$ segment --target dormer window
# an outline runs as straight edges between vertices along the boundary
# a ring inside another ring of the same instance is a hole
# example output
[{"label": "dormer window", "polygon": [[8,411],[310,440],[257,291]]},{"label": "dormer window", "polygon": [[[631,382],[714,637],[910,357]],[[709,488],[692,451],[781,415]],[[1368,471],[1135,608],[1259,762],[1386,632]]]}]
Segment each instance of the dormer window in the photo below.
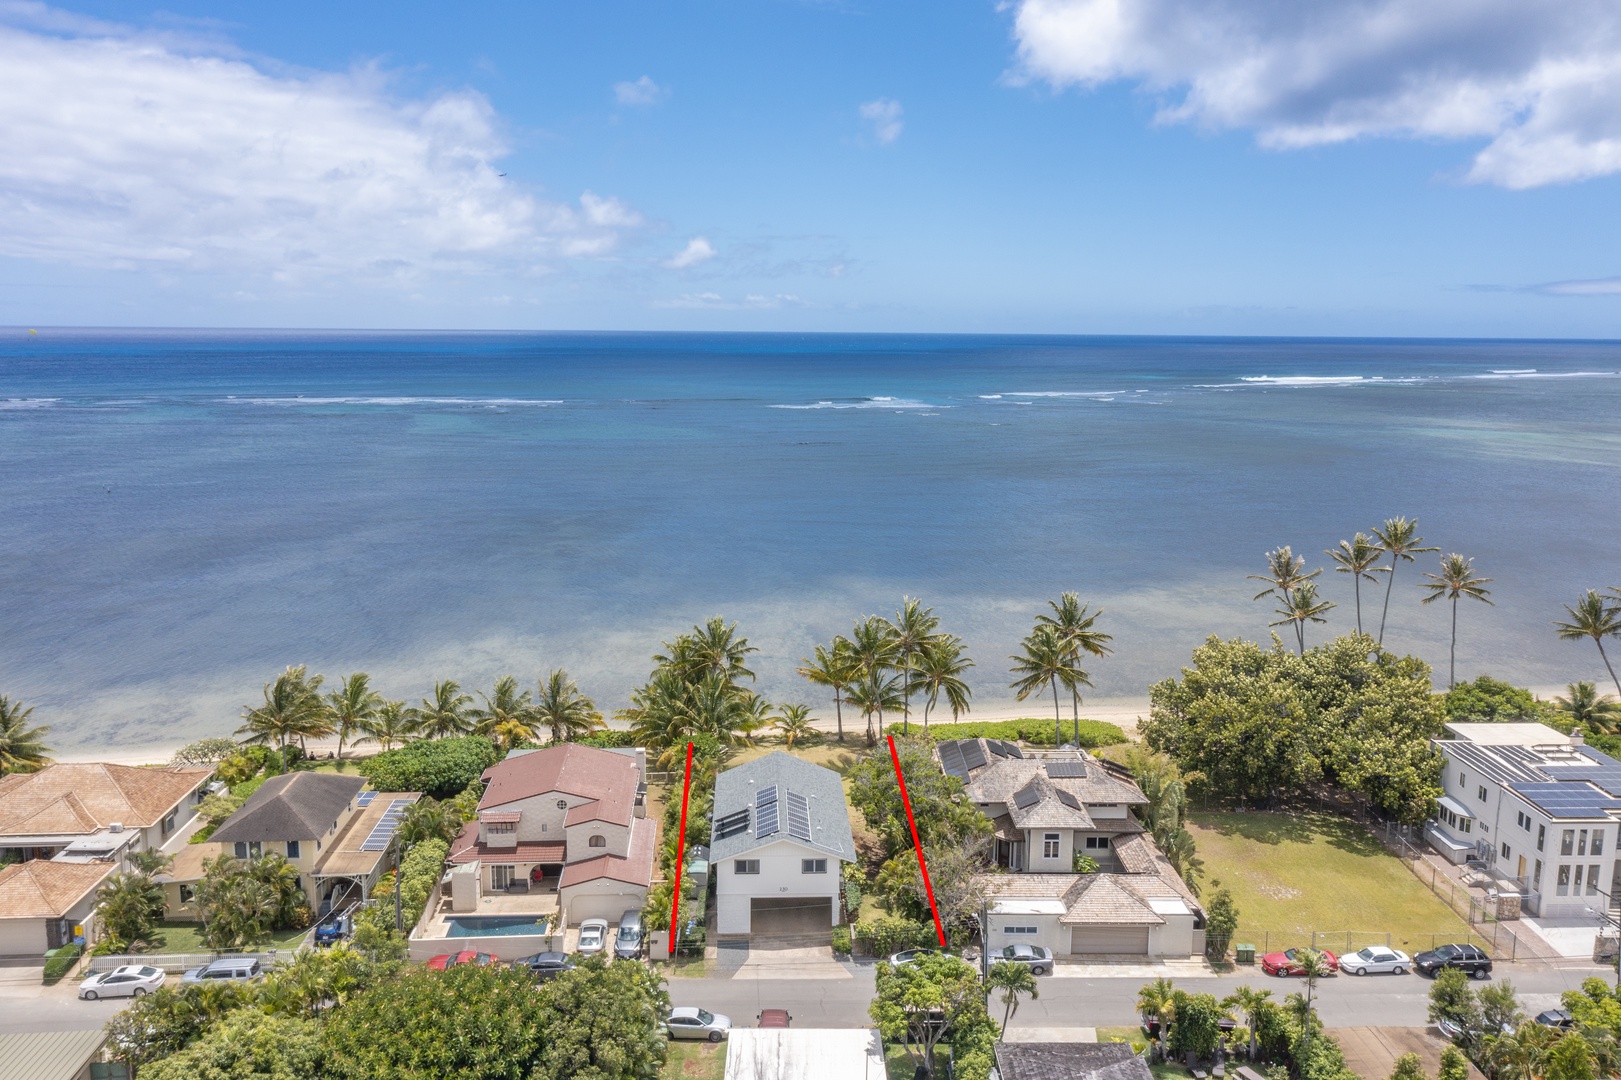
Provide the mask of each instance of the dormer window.
[{"label": "dormer window", "polygon": [[517,824],[514,822],[488,822],[483,824],[487,835],[510,835],[516,832]]},{"label": "dormer window", "polygon": [[605,836],[601,834],[594,834],[589,837],[587,844],[589,848],[605,848],[608,844]]}]

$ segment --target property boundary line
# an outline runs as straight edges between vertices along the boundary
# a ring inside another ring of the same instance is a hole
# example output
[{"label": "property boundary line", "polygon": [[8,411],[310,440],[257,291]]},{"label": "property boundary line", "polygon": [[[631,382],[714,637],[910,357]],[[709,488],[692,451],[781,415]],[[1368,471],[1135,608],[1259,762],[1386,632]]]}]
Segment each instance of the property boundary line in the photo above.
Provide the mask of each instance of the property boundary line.
[{"label": "property boundary line", "polygon": [[907,819],[913,838],[923,882],[933,918],[941,949],[947,948],[947,940],[940,918],[926,864],[926,860],[919,837],[893,737],[891,734],[887,739]]}]

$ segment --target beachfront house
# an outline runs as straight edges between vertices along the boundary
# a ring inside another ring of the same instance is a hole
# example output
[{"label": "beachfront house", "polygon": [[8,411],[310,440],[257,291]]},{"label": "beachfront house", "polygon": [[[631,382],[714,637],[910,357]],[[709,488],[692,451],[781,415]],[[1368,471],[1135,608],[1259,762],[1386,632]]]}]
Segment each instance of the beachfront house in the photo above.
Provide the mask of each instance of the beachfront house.
[{"label": "beachfront house", "polygon": [[480,902],[485,896],[526,897],[498,905],[502,915],[547,914],[560,908],[567,926],[592,918],[616,920],[626,911],[643,907],[652,880],[656,823],[645,818],[645,760],[640,751],[608,750],[571,743],[512,753],[482,774],[487,785],[475,820],[468,823],[452,845],[448,861],[453,867],[449,892],[452,912],[495,910]]},{"label": "beachfront house", "polygon": [[392,867],[393,834],[406,810],[421,794],[365,791],[362,777],[300,770],[267,779],[204,843],[185,845],[169,872],[159,877],[165,891],[167,918],[198,919],[193,901],[195,886],[204,877],[203,862],[223,854],[249,860],[273,853],[285,856],[299,871],[300,883],[309,904],[318,914],[367,899],[384,871]]},{"label": "beachfront house", "polygon": [[197,805],[206,797],[211,767],[138,767],[106,763],[58,763],[32,773],[15,773],[0,777],[0,857],[10,861],[62,859],[74,861],[112,861],[122,865],[128,852],[174,850],[190,831]]},{"label": "beachfront house", "polygon": [[842,865],[857,860],[841,779],[835,772],[779,751],[718,774],[715,787],[709,860],[717,883],[717,933],[783,937],[827,934],[841,919],[840,890]]},{"label": "beachfront house", "polygon": [[1621,908],[1621,865],[1616,858],[1621,839],[1621,763],[1585,744],[1580,734],[1569,736],[1538,723],[1451,723],[1432,745],[1443,758],[1443,793],[1423,834],[1434,848],[1453,863],[1468,863],[1496,879],[1499,900],[1516,893],[1522,910],[1539,917],[1596,920],[1595,912]]},{"label": "beachfront house", "polygon": [[990,860],[1007,873],[988,874],[983,881],[990,899],[985,943],[993,950],[1020,943],[1046,946],[1059,955],[1185,957],[1203,954],[1203,909],[1130,809],[1148,803],[1138,786],[1123,772],[1079,749],[1027,750],[1000,739],[969,739],[940,742],[935,749],[942,770],[963,781],[965,797],[989,818],[994,828]]}]

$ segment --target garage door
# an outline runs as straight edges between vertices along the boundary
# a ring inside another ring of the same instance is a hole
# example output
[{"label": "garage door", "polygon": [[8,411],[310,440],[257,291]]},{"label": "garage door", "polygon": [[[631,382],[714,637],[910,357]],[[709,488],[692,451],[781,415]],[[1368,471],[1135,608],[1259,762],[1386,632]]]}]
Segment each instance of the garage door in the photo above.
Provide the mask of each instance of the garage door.
[{"label": "garage door", "polygon": [[612,925],[617,925],[619,918],[628,910],[641,910],[642,902],[635,896],[582,894],[570,898],[567,907],[568,925],[577,927],[583,920],[595,918],[605,919]]},{"label": "garage door", "polygon": [[751,903],[751,935],[756,943],[768,940],[786,944],[826,944],[830,941],[833,911],[831,899],[825,897],[801,898],[754,898]]},{"label": "garage door", "polygon": [[39,957],[46,949],[46,935],[45,920],[37,918],[0,920],[0,956],[22,956]]},{"label": "garage door", "polygon": [[1149,928],[1144,926],[1090,926],[1072,928],[1072,954],[1083,955],[1147,955]]}]

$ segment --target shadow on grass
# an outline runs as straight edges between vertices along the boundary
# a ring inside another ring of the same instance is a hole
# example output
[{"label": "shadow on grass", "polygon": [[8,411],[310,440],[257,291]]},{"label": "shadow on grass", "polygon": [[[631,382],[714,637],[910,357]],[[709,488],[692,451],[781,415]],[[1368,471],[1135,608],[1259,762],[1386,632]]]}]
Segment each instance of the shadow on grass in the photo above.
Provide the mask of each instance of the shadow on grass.
[{"label": "shadow on grass", "polygon": [[1314,811],[1293,812],[1249,811],[1245,812],[1198,812],[1188,815],[1196,825],[1229,837],[1234,836],[1267,845],[1324,843],[1358,857],[1374,857],[1385,853],[1385,848],[1368,830],[1359,824],[1331,814]]}]

